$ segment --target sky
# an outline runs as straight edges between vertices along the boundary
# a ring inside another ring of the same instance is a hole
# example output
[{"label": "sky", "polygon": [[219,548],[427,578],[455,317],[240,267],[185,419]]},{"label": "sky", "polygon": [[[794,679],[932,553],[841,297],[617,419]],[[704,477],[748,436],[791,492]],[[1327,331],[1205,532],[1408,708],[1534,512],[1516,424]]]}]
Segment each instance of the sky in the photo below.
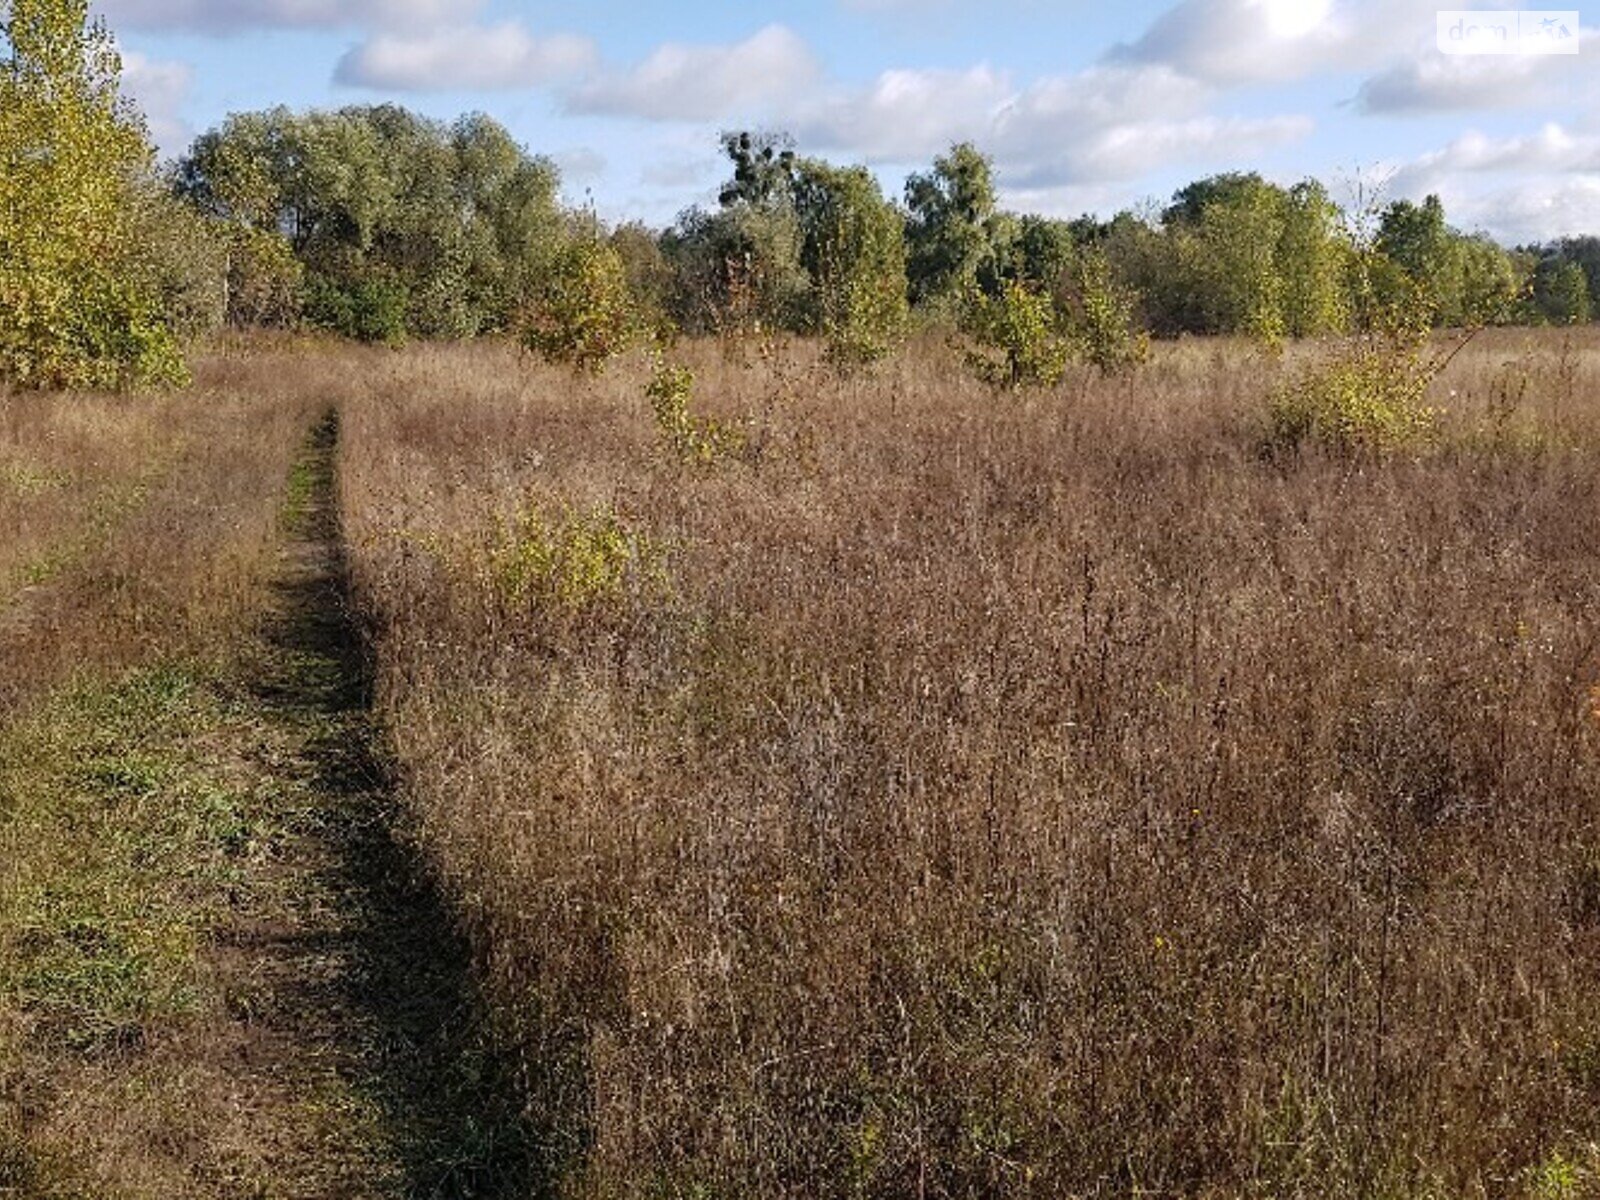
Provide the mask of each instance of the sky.
[{"label": "sky", "polygon": [[745,128],[789,131],[803,153],[872,166],[891,193],[956,141],[971,141],[992,158],[1007,207],[1065,217],[1162,204],[1185,182],[1223,170],[1255,170],[1285,185],[1315,175],[1344,203],[1376,189],[1386,200],[1440,194],[1453,224],[1516,244],[1600,230],[1600,14],[1583,13],[1572,33],[1578,54],[1446,55],[1438,45],[1437,4],[1405,0],[768,0],[590,0],[585,5],[489,0],[95,0],[124,51],[124,87],[142,106],[162,154],[174,156],[229,113],[285,104],[298,108],[396,102],[440,119],[482,110],[561,167],[567,200],[593,205],[604,218],[666,224],[689,205],[712,203],[727,166],[718,157],[717,132]]}]

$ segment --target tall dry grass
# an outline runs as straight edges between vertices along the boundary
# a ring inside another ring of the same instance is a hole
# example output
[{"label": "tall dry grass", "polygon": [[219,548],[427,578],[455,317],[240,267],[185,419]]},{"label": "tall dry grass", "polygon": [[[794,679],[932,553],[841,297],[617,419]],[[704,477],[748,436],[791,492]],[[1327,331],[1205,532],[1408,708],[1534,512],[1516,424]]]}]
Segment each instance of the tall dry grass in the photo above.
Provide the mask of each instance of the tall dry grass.
[{"label": "tall dry grass", "polygon": [[793,351],[738,366],[693,346],[699,410],[751,421],[745,455],[701,470],[661,452],[636,368],[584,383],[491,349],[423,350],[382,361],[347,401],[341,487],[357,595],[375,638],[381,695],[416,828],[474,934],[505,1038],[523,1050],[530,1122],[570,1194],[605,1196],[1558,1196],[1600,1187],[1600,345],[1593,333],[1484,335],[1436,385],[1451,413],[1441,443],[1411,455],[1262,457],[1258,416],[1284,366],[1219,343],[1183,343],[1124,381],[1075,375],[1055,394],[1002,399],[967,382],[938,347],[925,347],[875,380],[833,381]]},{"label": "tall dry grass", "polygon": [[288,472],[315,417],[331,405],[345,379],[359,374],[358,358],[314,357],[288,347],[212,357],[200,363],[194,388],[182,393],[126,396],[0,393],[0,710],[71,675],[123,668],[178,654],[218,655],[236,647],[260,609],[279,538],[278,522]]}]

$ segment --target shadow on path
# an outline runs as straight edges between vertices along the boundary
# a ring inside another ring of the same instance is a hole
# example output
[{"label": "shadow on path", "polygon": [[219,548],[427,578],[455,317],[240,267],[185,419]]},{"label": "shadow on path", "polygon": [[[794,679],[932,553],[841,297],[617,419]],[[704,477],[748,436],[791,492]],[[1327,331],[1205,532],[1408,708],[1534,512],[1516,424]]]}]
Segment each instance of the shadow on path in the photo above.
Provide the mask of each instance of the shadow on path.
[{"label": "shadow on path", "polygon": [[334,465],[339,433],[337,414],[330,414],[317,428],[292,482],[284,560],[254,688],[267,720],[282,728],[309,788],[293,868],[309,871],[318,902],[336,910],[323,925],[337,944],[321,955],[337,969],[290,972],[284,1002],[305,1005],[303,1036],[328,1039],[328,1056],[378,1113],[385,1153],[398,1175],[382,1190],[415,1197],[528,1197],[548,1192],[533,1154],[535,1140],[520,1120],[515,1074],[488,1053],[466,945],[414,854],[393,836],[397,814],[369,710],[372,686],[361,639],[351,615],[334,491]]}]

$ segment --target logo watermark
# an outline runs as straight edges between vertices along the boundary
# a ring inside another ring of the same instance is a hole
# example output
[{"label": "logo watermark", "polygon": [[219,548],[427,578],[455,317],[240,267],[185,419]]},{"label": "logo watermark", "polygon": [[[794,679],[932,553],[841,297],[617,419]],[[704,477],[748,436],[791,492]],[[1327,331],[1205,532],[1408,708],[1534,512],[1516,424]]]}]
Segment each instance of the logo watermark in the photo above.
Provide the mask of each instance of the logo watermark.
[{"label": "logo watermark", "polygon": [[1455,55],[1527,55],[1578,54],[1580,41],[1580,13],[1576,10],[1501,11],[1485,10],[1445,10],[1437,12],[1437,41],[1440,52]]}]

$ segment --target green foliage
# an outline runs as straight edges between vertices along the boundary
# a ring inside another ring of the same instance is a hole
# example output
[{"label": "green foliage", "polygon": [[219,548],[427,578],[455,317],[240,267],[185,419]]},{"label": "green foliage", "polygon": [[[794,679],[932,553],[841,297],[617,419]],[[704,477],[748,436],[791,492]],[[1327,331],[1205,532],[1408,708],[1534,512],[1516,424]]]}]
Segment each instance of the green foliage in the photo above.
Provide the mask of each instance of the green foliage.
[{"label": "green foliage", "polygon": [[744,440],[740,432],[719,422],[693,417],[689,408],[694,382],[692,370],[670,362],[657,354],[646,392],[662,442],[673,456],[686,463],[707,466],[742,449]]},{"label": "green foliage", "polygon": [[1077,266],[1078,239],[1069,223],[1024,213],[1016,220],[1014,233],[1007,249],[1007,274],[1033,283],[1046,289],[1055,289],[1073,275]]},{"label": "green foliage", "polygon": [[179,338],[190,340],[215,331],[225,321],[227,297],[227,247],[212,224],[152,182],[146,181],[133,191],[131,219],[141,249],[134,266],[165,317],[168,328]]},{"label": "green foliage", "polygon": [[792,138],[782,133],[761,133],[739,131],[722,133],[720,140],[725,155],[734,168],[733,178],[723,187],[719,195],[719,202],[725,209],[745,205],[760,207],[782,204],[793,184],[797,161]]},{"label": "green foliage", "polygon": [[298,324],[302,310],[303,269],[286,239],[280,234],[246,225],[234,225],[228,230],[226,286],[227,290],[226,321],[235,327],[290,328]]},{"label": "green foliage", "polygon": [[1294,382],[1275,393],[1271,409],[1271,436],[1274,446],[1293,448],[1312,440],[1342,450],[1390,450],[1416,445],[1433,433],[1437,413],[1422,403],[1431,375],[1410,352],[1400,347],[1365,344],[1302,373]]},{"label": "green foliage", "polygon": [[968,367],[983,381],[996,389],[1013,390],[1031,387],[1053,387],[1063,378],[1071,352],[1070,344],[1057,333],[1055,308],[1049,296],[1014,279],[1006,283],[997,297],[975,290],[971,294],[961,327],[974,344],[964,352]]},{"label": "green foliage", "polygon": [[801,264],[802,233],[795,205],[795,160],[785,135],[732,133],[723,135],[722,145],[734,168],[734,178],[721,190],[719,211],[709,213],[697,207],[684,212],[662,241],[662,250],[677,276],[671,312],[681,327],[738,340],[776,330],[800,331],[808,324],[810,280]]},{"label": "green foliage", "polygon": [[1508,253],[1484,237],[1467,237],[1448,227],[1439,197],[1430,194],[1420,206],[1407,201],[1397,201],[1384,210],[1379,225],[1376,248],[1417,286],[1431,309],[1433,324],[1448,327],[1474,327],[1503,321],[1509,316],[1524,285]]},{"label": "green foliage", "polygon": [[660,551],[646,535],[632,529],[609,507],[581,510],[569,507],[554,515],[532,505],[499,527],[490,551],[490,568],[498,592],[507,603],[520,607],[535,606],[553,614],[575,615],[618,606],[632,589],[660,582]]},{"label": "green foliage", "polygon": [[1329,197],[1324,186],[1314,181],[1303,181],[1288,190],[1283,205],[1283,223],[1277,249],[1277,269],[1283,281],[1281,299],[1284,333],[1299,338],[1339,333],[1349,327],[1350,302],[1344,285],[1351,245],[1344,235],[1340,210]]},{"label": "green foliage", "polygon": [[841,367],[864,366],[886,357],[903,341],[908,315],[904,225],[898,211],[885,200],[873,175],[864,167],[837,169],[811,159],[799,165],[795,187],[796,207],[803,238],[801,259],[811,277],[815,327],[825,340],[827,358]]},{"label": "green foliage", "polygon": [[969,144],[959,144],[934,162],[931,172],[911,175],[906,184],[908,272],[912,300],[920,304],[950,302],[966,295],[986,265],[996,257],[997,198],[990,161]]},{"label": "green foliage", "polygon": [[1576,262],[1553,255],[1541,259],[1536,268],[1532,283],[1532,302],[1537,320],[1554,325],[1576,325],[1586,323],[1591,317],[1591,308],[1588,280],[1581,266]]},{"label": "green foliage", "polygon": [[1204,303],[1203,318],[1212,332],[1241,332],[1276,348],[1288,333],[1284,301],[1286,274],[1279,262],[1279,245],[1286,232],[1284,193],[1252,177],[1232,183],[1203,205],[1189,246],[1194,275]]},{"label": "green foliage", "polygon": [[[261,315],[269,325],[291,323],[294,304],[286,303],[296,270],[327,282],[309,288],[313,319],[337,331],[364,324],[382,340],[393,340],[386,303],[401,288],[406,300],[400,333],[428,337],[460,337],[507,327],[517,306],[536,284],[563,232],[555,169],[547,160],[531,157],[497,123],[477,114],[447,126],[390,105],[298,114],[284,108],[236,115],[197,139],[177,169],[175,190],[201,211],[231,227],[251,231],[249,240],[234,239],[233,267],[245,277],[229,290],[244,297],[230,315],[241,323]],[[262,239],[283,238],[299,267],[288,270],[278,247]]]},{"label": "green foliage", "polygon": [[1355,250],[1357,296],[1364,326],[1321,359],[1314,362],[1273,394],[1269,408],[1269,442],[1272,449],[1296,449],[1311,441],[1341,452],[1382,452],[1414,448],[1426,443],[1436,430],[1438,412],[1426,405],[1427,389],[1455,353],[1433,354],[1428,350],[1433,308],[1427,292],[1419,286],[1392,295],[1375,292],[1372,281],[1389,260],[1369,244]]},{"label": "green foliage", "polygon": [[1147,360],[1149,355],[1149,338],[1138,323],[1138,297],[1117,282],[1105,253],[1098,248],[1083,252],[1076,269],[1076,293],[1069,317],[1069,329],[1078,355],[1107,375],[1120,373]]},{"label": "green foliage", "polygon": [[304,298],[304,315],[312,324],[358,341],[398,346],[406,341],[408,294],[405,284],[392,277],[373,277],[347,286],[323,276],[313,276],[308,283]]},{"label": "green foliage", "polygon": [[146,249],[154,223],[141,223],[140,181],[148,177],[151,155],[140,120],[118,95],[121,62],[106,26],[89,18],[87,0],[0,0],[0,20],[7,56],[0,60],[0,376],[29,387],[113,387],[183,383],[188,378],[164,300],[192,298],[174,274],[165,277]]},{"label": "green foliage", "polygon": [[522,334],[523,345],[552,362],[569,364],[583,373],[600,374],[609,360],[622,353],[631,342],[635,329],[625,268],[617,249],[593,231],[583,231],[570,238],[556,254],[526,316]]},{"label": "green foliage", "polygon": [[631,303],[640,326],[658,339],[664,340],[676,336],[677,328],[671,314],[675,282],[673,267],[664,253],[658,236],[642,223],[634,222],[618,226],[608,239],[622,261]]}]

